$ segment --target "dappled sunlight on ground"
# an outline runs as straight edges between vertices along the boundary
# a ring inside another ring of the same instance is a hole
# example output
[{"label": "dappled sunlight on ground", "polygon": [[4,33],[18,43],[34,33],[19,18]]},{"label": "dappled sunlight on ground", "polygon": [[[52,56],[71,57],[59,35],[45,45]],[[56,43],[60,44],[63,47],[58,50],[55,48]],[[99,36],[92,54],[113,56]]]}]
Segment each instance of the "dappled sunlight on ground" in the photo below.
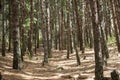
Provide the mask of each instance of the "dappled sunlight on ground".
[{"label": "dappled sunlight on ground", "polygon": [[[27,55],[23,58],[25,58],[24,65],[22,71],[13,70],[12,67],[12,56],[14,56],[10,53],[6,55],[8,56],[4,57],[1,57],[0,55],[0,72],[2,73],[4,80],[94,80],[94,66],[95,68],[94,59],[94,53],[93,49],[86,49],[85,53],[83,55],[80,51],[79,53],[81,62],[81,65],[79,66],[77,66],[76,58],[75,53],[70,54],[70,59],[66,59],[66,50],[61,51],[55,50],[51,51],[53,52],[53,57],[49,59],[49,64],[42,66],[43,54],[44,53],[40,50],[39,49],[37,53],[30,61]],[[110,56],[110,58],[108,60],[108,66],[106,67],[104,67],[104,74],[106,77],[110,77],[110,72],[115,69],[120,70],[120,59],[119,61],[120,55],[119,57],[117,51],[116,53],[116,48],[109,48]],[[76,78],[80,77],[79,78],[79,79]],[[85,60],[84,58],[85,56]]]}]

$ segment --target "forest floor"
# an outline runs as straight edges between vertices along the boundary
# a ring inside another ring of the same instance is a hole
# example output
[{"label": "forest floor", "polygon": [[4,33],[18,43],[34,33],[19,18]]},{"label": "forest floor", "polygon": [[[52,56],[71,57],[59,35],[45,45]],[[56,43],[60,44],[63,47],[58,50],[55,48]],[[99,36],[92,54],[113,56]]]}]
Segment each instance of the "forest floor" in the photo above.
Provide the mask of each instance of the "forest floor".
[{"label": "forest floor", "polygon": [[[70,54],[70,59],[66,59],[66,52],[64,49],[63,51],[53,50],[52,53],[53,57],[49,59],[49,64],[42,66],[43,54],[43,49],[39,49],[38,51],[37,49],[37,53],[30,61],[27,55],[24,57],[25,59],[23,66],[24,64],[22,71],[13,70],[12,67],[12,56],[14,56],[10,53],[7,53],[5,57],[0,56],[0,71],[3,77],[3,80],[94,80],[94,65],[95,67],[94,60],[94,53],[93,49],[86,49],[85,53],[83,54],[82,55],[80,51],[79,53],[81,62],[81,65],[79,66],[77,66],[75,53]],[[104,76],[109,77],[110,77],[110,72],[111,72],[115,69],[119,71],[120,69],[120,52],[119,55],[116,48],[109,47],[110,57],[108,60],[108,64],[107,67],[104,67]],[[86,59],[84,59],[84,56],[86,56]],[[79,79],[75,79],[78,78],[79,76]]]}]

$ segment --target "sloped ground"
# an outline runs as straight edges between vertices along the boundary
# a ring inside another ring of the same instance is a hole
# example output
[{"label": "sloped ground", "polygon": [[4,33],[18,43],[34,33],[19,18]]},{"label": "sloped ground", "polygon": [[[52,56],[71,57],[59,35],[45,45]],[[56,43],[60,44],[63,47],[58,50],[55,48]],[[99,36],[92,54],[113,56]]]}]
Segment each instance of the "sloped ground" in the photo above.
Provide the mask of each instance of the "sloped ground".
[{"label": "sloped ground", "polygon": [[[79,52],[81,63],[80,67],[79,65],[78,67],[76,61],[75,53],[70,54],[70,60],[66,59],[66,51],[61,51],[53,50],[53,58],[50,58],[49,60],[49,64],[48,64],[43,67],[42,64],[43,57],[43,53],[42,49],[39,49],[37,54],[35,55],[34,56],[32,60],[29,60],[26,54],[25,59],[24,66],[22,70],[22,71],[13,70],[12,67],[12,54],[8,52],[6,57],[1,57],[0,55],[0,71],[2,75],[4,80],[93,80],[94,76],[94,53],[92,49],[86,49],[86,52],[83,54],[82,54]],[[104,74],[106,77],[110,77],[110,72],[115,69],[120,70],[120,57],[115,48],[109,48],[110,56],[110,58],[108,60],[108,66],[106,67],[104,67]],[[84,59],[84,56],[86,56],[86,59]],[[79,76],[79,79],[76,79],[74,78],[78,78]]]}]

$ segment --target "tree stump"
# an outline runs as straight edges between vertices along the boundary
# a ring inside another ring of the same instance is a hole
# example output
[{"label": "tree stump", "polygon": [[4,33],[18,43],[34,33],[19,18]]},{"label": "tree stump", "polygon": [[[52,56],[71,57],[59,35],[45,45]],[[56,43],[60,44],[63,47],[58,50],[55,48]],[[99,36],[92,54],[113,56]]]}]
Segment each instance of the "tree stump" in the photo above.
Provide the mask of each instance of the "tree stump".
[{"label": "tree stump", "polygon": [[120,80],[118,71],[114,70],[111,72],[111,76],[112,80]]}]

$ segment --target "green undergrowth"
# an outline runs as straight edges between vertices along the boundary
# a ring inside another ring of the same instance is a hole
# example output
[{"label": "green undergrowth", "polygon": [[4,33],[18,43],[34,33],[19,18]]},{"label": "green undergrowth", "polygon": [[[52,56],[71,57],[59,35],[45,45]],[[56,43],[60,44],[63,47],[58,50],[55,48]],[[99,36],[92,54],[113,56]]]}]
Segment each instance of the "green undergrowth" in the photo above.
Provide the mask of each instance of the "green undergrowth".
[{"label": "green undergrowth", "polygon": [[108,36],[107,45],[110,46],[115,46],[116,45],[115,42],[116,44],[115,36],[114,35],[110,36],[112,37]]}]

